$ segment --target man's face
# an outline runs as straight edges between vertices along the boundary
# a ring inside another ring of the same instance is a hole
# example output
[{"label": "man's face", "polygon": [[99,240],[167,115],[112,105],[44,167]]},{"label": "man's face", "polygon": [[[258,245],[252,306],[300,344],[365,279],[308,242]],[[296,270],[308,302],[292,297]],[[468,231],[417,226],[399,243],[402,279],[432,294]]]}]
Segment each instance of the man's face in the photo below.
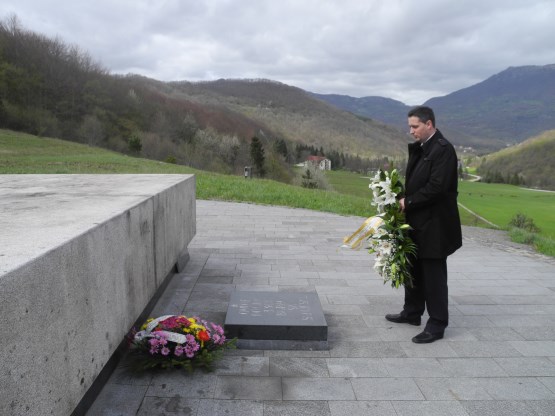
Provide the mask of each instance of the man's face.
[{"label": "man's face", "polygon": [[410,133],[415,139],[415,141],[422,143],[426,141],[430,137],[434,131],[434,128],[431,121],[424,123],[416,116],[408,117],[408,122]]}]

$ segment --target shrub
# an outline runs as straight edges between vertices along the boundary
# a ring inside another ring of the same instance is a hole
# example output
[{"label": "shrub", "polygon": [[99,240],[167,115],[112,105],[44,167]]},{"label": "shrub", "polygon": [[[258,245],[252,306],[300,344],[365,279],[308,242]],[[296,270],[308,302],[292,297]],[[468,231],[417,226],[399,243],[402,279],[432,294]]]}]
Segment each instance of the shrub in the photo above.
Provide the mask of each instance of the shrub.
[{"label": "shrub", "polygon": [[140,138],[137,134],[133,134],[128,140],[128,144],[130,152],[140,153],[142,149],[142,142]]},{"label": "shrub", "polygon": [[313,189],[317,189],[328,190],[331,188],[323,171],[313,165],[309,163],[307,166],[300,169],[298,175],[295,179],[295,184],[304,188]]},{"label": "shrub", "polygon": [[515,227],[508,233],[512,241],[522,244],[533,245],[535,241],[536,234],[528,231],[522,228]]},{"label": "shrub", "polygon": [[518,228],[534,233],[538,233],[540,230],[535,224],[532,218],[529,217],[524,214],[519,212],[509,221],[509,226]]},{"label": "shrub", "polygon": [[545,237],[540,235],[536,233],[530,232],[520,228],[514,228],[510,229],[509,234],[511,241],[523,244],[532,245],[537,252],[553,257],[555,257],[555,240],[549,237]]}]

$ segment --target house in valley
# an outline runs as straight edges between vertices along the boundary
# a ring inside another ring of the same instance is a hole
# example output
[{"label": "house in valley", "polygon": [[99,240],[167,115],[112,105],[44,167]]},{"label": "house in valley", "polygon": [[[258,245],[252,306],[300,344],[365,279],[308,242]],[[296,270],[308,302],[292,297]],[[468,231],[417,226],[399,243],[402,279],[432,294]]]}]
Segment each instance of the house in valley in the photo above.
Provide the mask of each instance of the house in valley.
[{"label": "house in valley", "polygon": [[318,156],[314,156],[310,155],[312,156],[308,156],[307,160],[304,163],[304,167],[308,166],[309,163],[318,168],[321,170],[331,170],[331,160],[327,159],[326,157]]}]

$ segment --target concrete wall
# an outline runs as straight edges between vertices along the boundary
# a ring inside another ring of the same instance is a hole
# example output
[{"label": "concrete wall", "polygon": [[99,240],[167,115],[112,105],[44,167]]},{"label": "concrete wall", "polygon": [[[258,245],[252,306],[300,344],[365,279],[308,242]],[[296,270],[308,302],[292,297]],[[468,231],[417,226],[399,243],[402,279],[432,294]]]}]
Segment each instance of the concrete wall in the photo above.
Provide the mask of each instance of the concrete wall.
[{"label": "concrete wall", "polygon": [[0,415],[69,415],[75,408],[160,285],[187,248],[196,231],[195,178],[191,175],[0,175],[0,327],[2,331],[0,338]]}]

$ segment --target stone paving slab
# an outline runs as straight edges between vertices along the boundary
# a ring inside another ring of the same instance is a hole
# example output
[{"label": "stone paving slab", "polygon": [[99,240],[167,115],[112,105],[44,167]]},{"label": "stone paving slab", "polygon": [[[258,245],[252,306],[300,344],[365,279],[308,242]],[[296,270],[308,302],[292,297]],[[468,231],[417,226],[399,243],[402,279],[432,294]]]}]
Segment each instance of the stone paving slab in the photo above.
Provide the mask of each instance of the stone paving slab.
[{"label": "stone paving slab", "polygon": [[449,258],[450,320],[444,339],[428,345],[416,345],[409,340],[424,328],[393,324],[384,319],[383,314],[402,310],[403,292],[384,285],[372,269],[373,257],[364,251],[345,251],[339,248],[342,238],[358,228],[363,219],[297,209],[211,201],[197,201],[197,233],[189,248],[191,259],[182,273],[176,275],[156,307],[156,315],[171,313],[196,314],[223,323],[231,290],[292,291],[310,291],[318,294],[329,326],[329,351],[236,350],[227,352],[213,373],[196,372],[192,375],[177,371],[160,371],[140,376],[129,373],[122,362],[98,397],[87,415],[176,415],[211,416],[220,414],[256,416],[291,415],[355,416],[362,415],[398,416],[413,415],[440,416],[555,415],[555,260],[531,252],[530,248],[507,241],[502,232],[463,227],[463,248]]}]

